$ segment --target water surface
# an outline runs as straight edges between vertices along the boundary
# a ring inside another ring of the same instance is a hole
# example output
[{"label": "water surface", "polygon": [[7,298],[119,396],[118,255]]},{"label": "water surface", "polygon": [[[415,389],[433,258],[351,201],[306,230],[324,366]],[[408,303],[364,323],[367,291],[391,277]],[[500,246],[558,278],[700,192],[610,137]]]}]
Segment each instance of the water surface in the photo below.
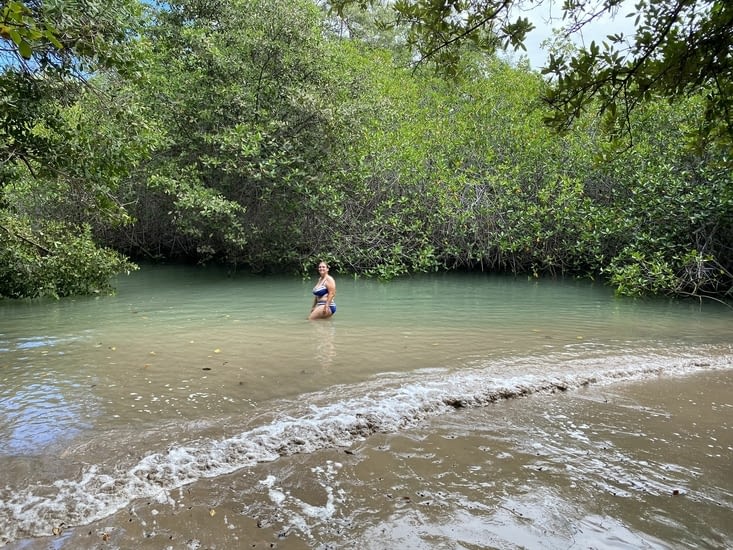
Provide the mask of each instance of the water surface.
[{"label": "water surface", "polygon": [[[609,288],[584,281],[532,280],[464,274],[421,276],[384,283],[338,276],[337,314],[330,321],[306,322],[314,280],[226,274],[223,270],[173,267],[148,267],[120,280],[116,296],[0,303],[0,542],[27,546],[56,532],[56,544],[64,545],[63,530],[115,518],[150,498],[175,510],[182,501],[179,491],[186,487],[212,497],[223,490],[217,484],[233,475],[258,509],[281,493],[279,545],[300,541],[313,548],[336,543],[301,517],[286,513],[287,492],[275,470],[296,467],[298,455],[315,459],[391,433],[412,440],[417,428],[431,435],[425,455],[439,454],[434,442],[449,419],[474,437],[492,423],[492,436],[512,441],[532,428],[537,449],[559,449],[555,439],[569,429],[547,410],[565,407],[562,395],[582,395],[587,389],[640,383],[652,393],[659,383],[716,373],[716,384],[728,385],[733,361],[733,312],[718,303],[617,299]],[[681,481],[716,475],[733,464],[730,438],[731,404],[718,400],[713,403],[723,431],[712,445],[708,426],[690,425],[694,433],[684,442],[719,447],[719,457],[681,475]],[[652,547],[674,546],[672,523],[685,525],[684,512],[664,509],[652,514],[650,533],[610,515],[589,520],[596,530],[612,520],[611,539],[623,533]],[[491,520],[504,524],[503,544],[534,548],[538,541],[511,514]],[[617,460],[605,486],[597,481],[593,494],[613,494],[614,480],[633,475],[634,461]],[[384,547],[406,535],[417,549],[435,547],[429,538],[389,530],[383,517],[372,528],[385,524]],[[601,431],[622,430],[640,442],[632,413],[615,414]],[[589,509],[588,490],[579,486],[562,495],[563,505]],[[492,483],[507,494],[521,490],[517,475],[503,472]],[[704,494],[732,513],[731,484],[715,484],[721,495]],[[494,415],[499,402],[533,404],[507,413],[513,422],[499,422]],[[727,525],[709,525],[710,548],[731,532]],[[351,534],[366,533],[369,514],[353,514]],[[524,447],[487,452],[492,461],[529,452]],[[355,473],[339,490],[357,496],[363,480]],[[333,523],[334,503],[312,516],[312,522]],[[471,497],[478,507],[496,506],[496,496]],[[601,473],[592,462],[577,475],[601,479]],[[426,518],[425,532],[443,530],[435,518]],[[307,471],[338,468],[333,461],[306,467]],[[390,468],[401,462],[401,453],[388,450]],[[477,492],[487,481],[461,481]],[[448,501],[446,507],[458,516],[463,507]],[[577,460],[577,455],[559,453],[561,462]],[[569,430],[563,437],[580,438],[582,430]],[[463,458],[483,470],[471,452]],[[507,472],[522,466],[509,457]],[[648,445],[631,445],[630,457]],[[560,532],[557,548],[571,540]],[[553,492],[553,478],[542,489]],[[246,473],[262,472],[256,481]],[[403,462],[415,468],[418,459]]]}]

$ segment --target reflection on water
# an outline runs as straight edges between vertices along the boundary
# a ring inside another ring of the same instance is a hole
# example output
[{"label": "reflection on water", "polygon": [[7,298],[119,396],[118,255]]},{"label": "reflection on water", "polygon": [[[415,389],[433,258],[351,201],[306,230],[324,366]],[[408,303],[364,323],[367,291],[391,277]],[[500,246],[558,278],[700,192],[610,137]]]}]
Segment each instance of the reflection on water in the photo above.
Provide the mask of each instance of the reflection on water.
[{"label": "reflection on water", "polygon": [[15,345],[17,349],[31,349],[43,347],[49,347],[55,345],[58,341],[58,339],[46,338],[39,339],[37,338],[19,338]]},{"label": "reflection on water", "polygon": [[0,432],[3,436],[3,445],[0,449],[0,455],[32,455],[42,453],[48,446],[63,440],[71,440],[81,432],[83,428],[90,428],[90,424],[81,418],[80,403],[71,401],[52,383],[43,383],[30,385],[23,391],[3,398],[1,405],[3,419],[0,425]]},{"label": "reflection on water", "polygon": [[318,361],[323,368],[330,368],[336,357],[336,325],[330,320],[322,321],[312,322],[314,329],[314,334],[315,354]]},{"label": "reflection on water", "polygon": [[[266,462],[353,444],[382,432],[398,432],[469,407],[483,407],[508,398],[572,391],[588,386],[730,368],[733,349],[731,310],[718,304],[616,299],[609,288],[575,281],[531,281],[471,275],[422,276],[385,283],[339,277],[339,314],[326,321],[306,322],[313,282],[274,277],[229,276],[218,270],[149,267],[120,282],[117,296],[1,304],[0,311],[0,519],[0,542],[49,533],[49,522],[86,524],[110,515],[140,498],[174,500],[174,491]],[[704,465],[677,475],[673,460],[655,462],[661,470],[642,469],[638,476],[624,462],[636,460],[641,446],[633,408],[606,419],[594,411],[594,421],[571,420],[557,399],[549,398],[544,407],[528,409],[507,424],[481,420],[492,438],[510,443],[484,465],[476,461],[464,476],[484,489],[468,499],[478,508],[495,506],[491,521],[510,531],[523,523],[533,511],[517,482],[523,469],[549,474],[563,470],[572,491],[555,502],[558,510],[585,492],[582,486],[590,477],[601,490],[632,500],[636,494],[625,481],[631,475],[649,491],[666,492],[670,481],[708,475]],[[387,454],[422,479],[455,476],[455,470],[439,452],[440,440],[432,440],[420,453],[391,446]],[[602,522],[626,526],[588,504],[580,521],[591,533]],[[425,498],[452,512],[455,522],[470,509],[435,492]],[[437,515],[423,514],[427,528],[441,545],[448,526]],[[600,438],[629,454],[593,456]],[[415,517],[405,516],[406,523],[394,521],[384,540],[394,542]],[[336,494],[308,510],[315,514],[334,511]],[[732,445],[709,443],[708,453],[730,456]],[[627,541],[639,536],[653,547],[653,535],[631,526]],[[269,493],[287,498],[287,487],[264,484]],[[263,490],[244,476],[242,492]],[[551,501],[558,495],[535,488],[534,496]],[[544,456],[522,466],[515,458],[533,455]],[[576,479],[571,470],[575,462],[586,464]],[[505,500],[491,500],[498,487],[507,494]],[[337,479],[339,465],[322,474]],[[718,404],[721,415],[730,415],[729,407]],[[350,486],[343,499],[360,489]],[[466,543],[481,545],[466,533]],[[572,535],[560,534],[560,546]],[[529,547],[537,541],[527,533]]]}]

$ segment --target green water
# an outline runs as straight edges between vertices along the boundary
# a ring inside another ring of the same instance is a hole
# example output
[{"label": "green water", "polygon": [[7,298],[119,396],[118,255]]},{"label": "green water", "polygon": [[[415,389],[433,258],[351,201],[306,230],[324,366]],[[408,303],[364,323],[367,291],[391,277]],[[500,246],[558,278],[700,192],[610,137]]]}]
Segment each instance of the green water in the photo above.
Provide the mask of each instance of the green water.
[{"label": "green water", "polygon": [[[338,311],[331,320],[307,322],[314,281],[282,276],[231,275],[221,269],[146,265],[140,272],[118,279],[116,295],[0,304],[0,522],[9,526],[0,543],[48,532],[48,518],[74,525],[100,518],[151,492],[135,480],[142,470],[170,488],[231,472],[255,462],[310,449],[320,449],[368,431],[398,430],[426,416],[443,414],[444,403],[468,396],[476,403],[509,393],[541,391],[547,377],[581,384],[602,379],[636,379],[660,372],[683,373],[689,370],[730,368],[733,342],[733,310],[715,302],[617,298],[608,287],[582,280],[539,280],[471,274],[434,274],[383,282],[336,274]],[[182,448],[194,463],[211,462],[207,469],[187,468],[175,474]],[[220,458],[221,450],[249,444],[266,433],[266,442]],[[106,479],[116,479],[116,489],[106,498],[92,498],[95,492],[109,493]],[[82,499],[89,499],[63,516],[59,511]],[[358,418],[370,418],[366,429]]]},{"label": "green water", "polygon": [[608,287],[583,281],[559,281],[458,274],[411,277],[386,283],[336,275],[338,312],[331,321],[307,322],[313,282],[287,277],[231,276],[219,268],[145,267],[141,271],[119,279],[116,295],[0,304],[0,379],[3,399],[12,401],[16,416],[32,420],[31,425],[18,427],[25,438],[37,423],[45,439],[53,439],[34,415],[63,420],[74,434],[91,426],[146,423],[148,419],[199,418],[202,410],[217,414],[235,413],[271,399],[289,397],[339,384],[354,384],[384,372],[410,372],[422,369],[458,369],[502,358],[552,353],[579,358],[602,350],[611,353],[676,346],[731,343],[733,311],[716,303],[678,302],[661,299],[637,300],[616,298]]}]

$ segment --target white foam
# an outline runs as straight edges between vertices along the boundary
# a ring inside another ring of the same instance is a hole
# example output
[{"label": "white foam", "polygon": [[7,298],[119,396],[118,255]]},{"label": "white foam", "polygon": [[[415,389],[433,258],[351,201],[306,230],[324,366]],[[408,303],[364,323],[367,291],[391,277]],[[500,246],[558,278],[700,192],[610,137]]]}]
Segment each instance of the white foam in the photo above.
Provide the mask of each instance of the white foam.
[{"label": "white foam", "polygon": [[[141,498],[148,498],[160,503],[172,503],[171,491],[200,479],[224,475],[263,462],[298,453],[310,453],[321,449],[350,445],[375,433],[399,431],[433,416],[447,413],[463,407],[478,407],[501,400],[543,392],[567,391],[588,384],[602,384],[667,375],[682,375],[704,370],[733,368],[733,353],[720,353],[703,356],[660,355],[651,353],[645,356],[616,356],[610,368],[608,358],[557,361],[555,370],[547,369],[547,358],[527,358],[500,365],[482,365],[454,372],[424,371],[410,375],[379,377],[366,385],[333,388],[329,391],[302,396],[296,402],[281,404],[281,412],[276,420],[224,439],[199,441],[184,445],[172,445],[166,451],[146,455],[131,467],[117,471],[103,471],[96,465],[88,466],[79,478],[58,480],[52,486],[6,487],[0,491],[0,545],[23,537],[47,535],[58,525],[82,525],[108,516]],[[321,508],[303,504],[301,510],[305,516],[330,517],[334,512],[334,489],[329,486],[327,504]],[[289,496],[276,487],[276,479],[269,477],[261,482],[275,503],[281,503]]]}]

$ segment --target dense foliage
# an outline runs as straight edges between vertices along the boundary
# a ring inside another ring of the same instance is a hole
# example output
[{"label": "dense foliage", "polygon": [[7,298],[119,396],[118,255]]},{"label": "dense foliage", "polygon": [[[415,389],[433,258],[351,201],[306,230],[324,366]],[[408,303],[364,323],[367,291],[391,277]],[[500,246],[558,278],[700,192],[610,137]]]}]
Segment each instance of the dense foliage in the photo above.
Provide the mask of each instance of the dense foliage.
[{"label": "dense foliage", "polygon": [[216,260],[255,267],[300,265],[310,254],[312,223],[333,206],[333,187],[339,185],[339,164],[348,146],[354,94],[348,89],[354,80],[337,45],[323,39],[321,13],[311,2],[283,0],[232,0],[214,8],[197,1],[181,0],[169,3],[150,30],[154,45],[150,77],[143,88],[135,91],[146,110],[145,117],[159,129],[162,143],[140,176],[129,180],[125,198],[138,221],[131,230],[110,235],[117,247],[134,255],[202,261]]},{"label": "dense foliage", "polygon": [[57,297],[80,294],[106,293],[112,290],[110,279],[114,274],[135,269],[135,266],[117,252],[94,245],[89,226],[71,226],[58,222],[33,222],[27,218],[1,213],[0,218],[0,287],[5,297],[16,298],[47,296]]},{"label": "dense foliage", "polygon": [[[13,297],[60,296],[110,290],[110,277],[133,266],[117,252],[99,247],[89,225],[102,219],[106,223],[119,223],[128,217],[123,207],[115,202],[116,184],[138,158],[134,144],[116,140],[112,137],[124,133],[124,116],[113,122],[107,117],[118,112],[112,96],[103,97],[101,88],[93,88],[86,83],[91,74],[107,71],[129,78],[134,76],[141,58],[140,41],[133,38],[142,21],[142,5],[136,0],[122,0],[111,4],[103,0],[66,1],[10,0],[0,5],[0,140],[0,296]],[[98,122],[105,119],[109,121],[101,127]]]},{"label": "dense foliage", "polygon": [[[569,39],[581,33],[588,24],[606,17],[633,18],[636,28],[633,36],[616,33],[608,34],[600,43],[593,41],[584,48],[554,47],[542,72],[553,77],[555,85],[546,89],[542,97],[554,108],[545,117],[556,128],[567,128],[588,108],[606,114],[607,124],[632,139],[630,115],[635,108],[656,97],[677,98],[704,92],[706,116],[693,133],[697,139],[719,141],[731,150],[733,143],[733,4],[724,0],[565,0],[559,8],[562,31],[561,38]],[[534,26],[523,13],[552,2],[545,0],[486,0],[479,2],[416,0],[397,0],[393,3],[374,0],[331,0],[332,9],[343,18],[354,4],[369,12],[381,3],[390,6],[394,14],[391,24],[406,25],[406,42],[415,50],[417,62],[433,62],[441,71],[454,74],[466,43],[491,54],[500,48],[522,50]]]},{"label": "dense foliage", "polygon": [[619,16],[636,18],[635,34],[632,38],[619,33],[609,35],[600,44],[595,42],[571,55],[563,53],[551,55],[544,72],[555,77],[557,85],[550,89],[547,99],[554,108],[550,121],[561,127],[572,122],[588,105],[593,98],[610,125],[634,137],[630,112],[653,98],[678,98],[703,92],[705,115],[690,132],[700,141],[715,141],[728,148],[728,155],[733,151],[733,15],[733,3],[724,0],[638,0],[624,5],[618,0],[603,0],[598,8],[584,0],[569,0],[565,6],[572,14],[568,32],[573,33],[601,13],[620,11]]},{"label": "dense foliage", "polygon": [[[166,261],[221,262],[251,270],[302,272],[322,257],[341,270],[387,278],[418,271],[459,269],[602,277],[624,294],[664,293],[725,298],[733,294],[733,187],[728,146],[723,140],[689,140],[689,136],[710,121],[709,97],[701,93],[671,101],[648,98],[626,120],[634,136],[633,148],[614,141],[616,127],[583,114],[560,136],[543,123],[552,113],[542,99],[557,89],[526,66],[512,66],[469,46],[453,59],[453,78],[446,81],[427,68],[408,69],[407,31],[375,25],[357,11],[344,27],[307,0],[176,0],[160,4],[143,26],[132,3],[119,24],[128,32],[108,36],[103,52],[125,51],[119,59],[105,54],[92,74],[72,79],[73,71],[50,72],[41,62],[23,67],[7,63],[0,79],[7,105],[0,172],[0,297],[57,296],[106,290],[111,274],[134,268],[125,258]],[[89,50],[73,51],[73,23],[64,34],[38,7],[60,3],[30,3],[24,41],[50,54],[56,40],[65,39],[64,66],[77,68]],[[96,16],[90,0],[65,13],[70,19]],[[24,60],[15,36],[10,42]]]}]

